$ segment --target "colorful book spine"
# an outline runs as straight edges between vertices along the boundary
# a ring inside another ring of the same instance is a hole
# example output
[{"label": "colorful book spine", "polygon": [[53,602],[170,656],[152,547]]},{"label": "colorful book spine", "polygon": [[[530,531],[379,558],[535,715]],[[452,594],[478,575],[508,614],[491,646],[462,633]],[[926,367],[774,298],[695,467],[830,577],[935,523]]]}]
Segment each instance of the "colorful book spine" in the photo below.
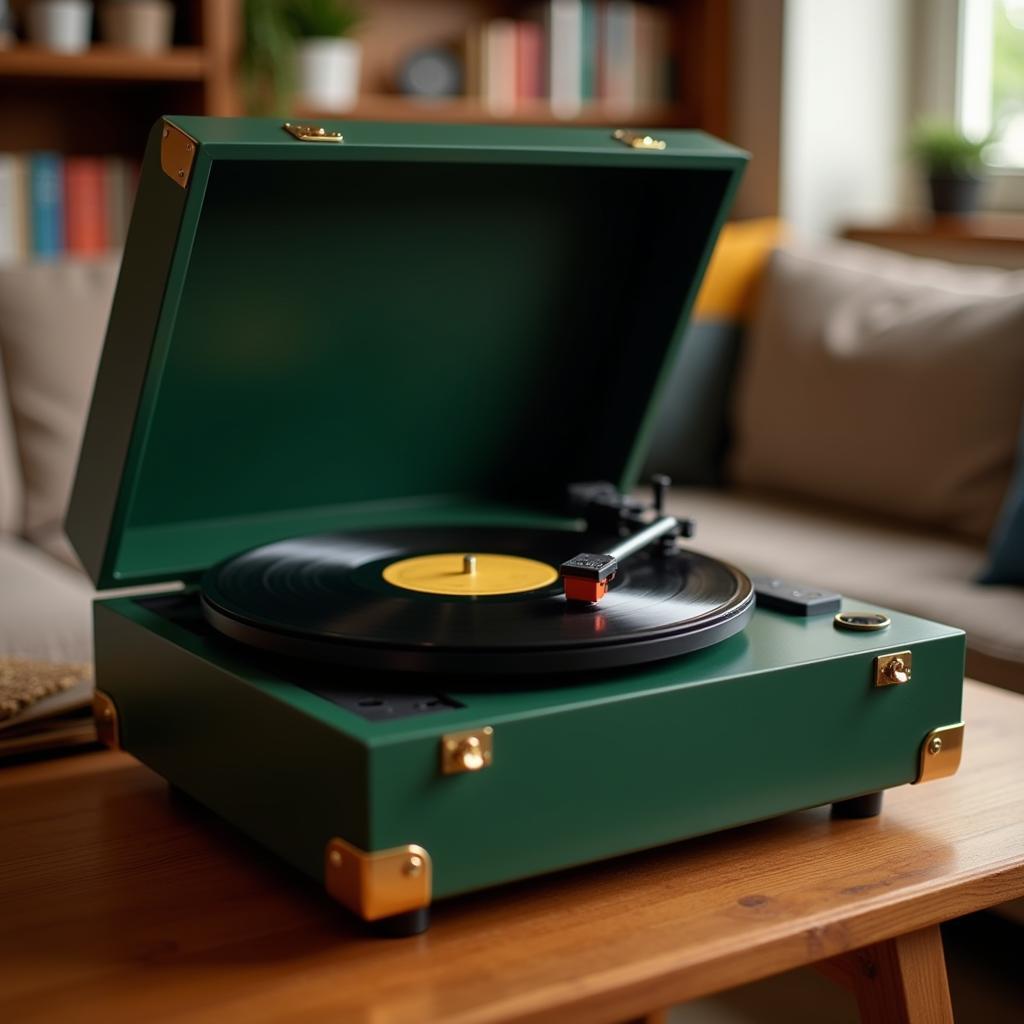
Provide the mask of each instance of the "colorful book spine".
[{"label": "colorful book spine", "polygon": [[522,21],[517,24],[516,53],[516,94],[519,105],[528,106],[542,99],[545,94],[543,70],[544,48],[543,32],[539,22],[529,21]]},{"label": "colorful book spine", "polygon": [[582,94],[583,58],[582,35],[583,7],[582,0],[550,0],[546,18],[548,53],[549,102],[552,112],[556,117],[570,119],[579,115],[582,107]]},{"label": "colorful book spine", "polygon": [[576,117],[588,106],[600,106],[618,117],[656,109],[671,98],[672,15],[665,7],[628,0],[547,0],[528,9],[526,20],[495,19],[473,27],[466,36],[465,71],[466,94],[479,97],[492,116],[507,116],[517,109],[529,110],[546,97],[554,115],[569,119]]},{"label": "colorful book spine", "polygon": [[108,215],[104,160],[94,157],[71,157],[65,161],[64,194],[65,232],[66,250],[69,254],[83,256],[96,255],[104,252],[108,247]]},{"label": "colorful book spine", "polygon": [[28,181],[28,170],[26,161],[22,156],[14,154],[0,154],[0,264],[19,262],[28,258],[31,251],[31,237],[29,221]]},{"label": "colorful book spine", "polygon": [[600,52],[599,39],[598,7],[597,0],[583,0],[581,14],[581,97],[584,104],[592,102],[599,98],[598,68]]},{"label": "colorful book spine", "polygon": [[64,251],[64,229],[63,160],[59,155],[52,153],[36,153],[29,158],[29,187],[31,216],[32,254],[36,259],[47,260],[59,257]]},{"label": "colorful book spine", "polygon": [[517,25],[512,19],[498,18],[485,25],[483,53],[484,100],[490,113],[496,116],[507,116],[514,112],[517,102]]},{"label": "colorful book spine", "polygon": [[622,0],[608,0],[604,9],[605,16],[601,36],[605,52],[603,65],[604,77],[601,90],[605,104],[614,112],[626,114],[631,113],[636,105],[636,45],[635,4]]}]

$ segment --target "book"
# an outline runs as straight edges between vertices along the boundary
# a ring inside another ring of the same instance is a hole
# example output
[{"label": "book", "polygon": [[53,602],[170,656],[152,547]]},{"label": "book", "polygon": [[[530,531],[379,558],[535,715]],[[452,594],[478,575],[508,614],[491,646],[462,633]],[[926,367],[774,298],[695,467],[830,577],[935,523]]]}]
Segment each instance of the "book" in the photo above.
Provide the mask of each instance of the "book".
[{"label": "book", "polygon": [[108,241],[111,246],[121,246],[126,238],[131,206],[132,192],[130,168],[127,161],[120,157],[104,157],[104,185],[107,220],[106,228]]},{"label": "book", "polygon": [[636,44],[635,5],[627,0],[608,0],[604,6],[604,16],[601,31],[601,40],[604,51],[604,58],[602,62],[603,78],[601,85],[601,95],[607,106],[618,113],[631,113],[635,107],[636,71]]},{"label": "book", "polygon": [[31,245],[28,209],[28,178],[27,165],[24,157],[16,154],[0,154],[0,264],[22,261],[29,257]]},{"label": "book", "polygon": [[583,0],[581,11],[581,98],[583,103],[592,102],[599,97],[598,69],[600,48],[599,41],[598,5],[597,0]]},{"label": "book", "polygon": [[94,157],[69,157],[65,162],[64,187],[65,240],[67,253],[82,256],[95,255],[105,252],[108,246],[107,169],[102,158]]},{"label": "book", "polygon": [[514,112],[517,101],[517,25],[512,19],[498,18],[485,24],[482,67],[483,87],[483,99],[490,113],[497,116],[506,116]]},{"label": "book", "polygon": [[549,103],[554,116],[569,119],[579,115],[582,107],[583,47],[583,0],[549,0],[545,22],[547,31]]},{"label": "book", "polygon": [[64,250],[63,171],[63,160],[57,153],[34,153],[29,159],[29,197],[32,246],[32,256],[43,261],[61,256]]},{"label": "book", "polygon": [[518,105],[528,105],[541,99],[545,95],[543,70],[544,48],[544,39],[541,23],[534,21],[519,21],[517,25],[516,52],[516,96]]}]

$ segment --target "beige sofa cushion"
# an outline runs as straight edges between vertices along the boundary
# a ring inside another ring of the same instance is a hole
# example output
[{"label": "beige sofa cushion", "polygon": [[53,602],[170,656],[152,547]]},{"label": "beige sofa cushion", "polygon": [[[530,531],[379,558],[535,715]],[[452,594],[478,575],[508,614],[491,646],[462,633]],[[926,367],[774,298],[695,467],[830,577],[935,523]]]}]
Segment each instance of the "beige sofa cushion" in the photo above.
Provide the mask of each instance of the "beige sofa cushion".
[{"label": "beige sofa cushion", "polygon": [[89,662],[92,658],[91,608],[93,589],[85,575],[55,560],[26,541],[11,537],[0,538],[0,656],[17,656],[63,663]]},{"label": "beige sofa cushion", "polygon": [[0,535],[18,533],[22,529],[23,495],[20,467],[17,452],[13,424],[5,379],[0,360]]},{"label": "beige sofa cushion", "polygon": [[778,499],[753,492],[674,488],[668,505],[673,514],[694,516],[698,525],[692,547],[733,563],[750,574],[769,574],[834,590],[853,598],[914,614],[965,629],[969,647],[991,657],[1020,664],[1024,676],[1024,588],[973,583],[986,561],[983,545],[867,517],[858,518],[818,503]]},{"label": "beige sofa cushion", "polygon": [[112,257],[101,260],[29,264],[5,269],[0,275],[0,355],[6,376],[24,484],[23,534],[69,564],[78,564],[63,533],[63,523],[116,279],[118,260]]},{"label": "beige sofa cushion", "polygon": [[825,500],[985,540],[997,516],[1013,466],[1024,392],[1024,274],[927,261],[843,241],[807,248],[789,247],[776,250],[766,271],[760,305],[742,357],[734,407],[735,439],[729,469],[734,482]]}]

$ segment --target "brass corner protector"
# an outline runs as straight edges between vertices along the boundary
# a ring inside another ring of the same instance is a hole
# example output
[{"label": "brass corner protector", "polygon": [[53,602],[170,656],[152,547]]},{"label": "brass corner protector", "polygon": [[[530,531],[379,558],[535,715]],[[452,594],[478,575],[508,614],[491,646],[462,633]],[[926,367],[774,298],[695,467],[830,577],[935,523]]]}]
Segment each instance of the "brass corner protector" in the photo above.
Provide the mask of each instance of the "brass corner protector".
[{"label": "brass corner protector", "polygon": [[161,166],[164,173],[182,188],[187,188],[191,171],[198,146],[197,142],[176,126],[165,120],[162,128],[161,151]]},{"label": "brass corner protector", "polygon": [[324,873],[326,890],[331,897],[365,920],[371,921],[427,907],[431,904],[432,884],[432,865],[430,856],[424,848],[411,844],[381,851],[366,852],[335,836],[326,845]]},{"label": "brass corner protector", "polygon": [[612,134],[613,139],[632,149],[654,151],[661,151],[667,148],[666,142],[647,134],[641,134],[625,129],[616,129]]},{"label": "brass corner protector", "polygon": [[486,726],[481,728],[445,734],[441,739],[440,750],[441,773],[447,775],[478,771],[491,765],[493,761],[493,727]]},{"label": "brass corner protector", "polygon": [[344,137],[341,132],[327,129],[321,126],[313,125],[302,125],[285,122],[281,127],[286,131],[300,141],[309,142],[343,143]]},{"label": "brass corner protector", "polygon": [[907,650],[877,656],[874,660],[874,687],[882,687],[904,684],[910,681],[912,674],[912,652]]},{"label": "brass corner protector", "polygon": [[119,721],[116,706],[110,696],[97,688],[94,692],[92,703],[92,711],[96,726],[98,740],[110,749],[121,750]]},{"label": "brass corner protector", "polygon": [[926,736],[920,748],[918,777],[914,781],[918,783],[932,781],[954,775],[958,769],[961,761],[965,725],[963,722],[934,729]]}]

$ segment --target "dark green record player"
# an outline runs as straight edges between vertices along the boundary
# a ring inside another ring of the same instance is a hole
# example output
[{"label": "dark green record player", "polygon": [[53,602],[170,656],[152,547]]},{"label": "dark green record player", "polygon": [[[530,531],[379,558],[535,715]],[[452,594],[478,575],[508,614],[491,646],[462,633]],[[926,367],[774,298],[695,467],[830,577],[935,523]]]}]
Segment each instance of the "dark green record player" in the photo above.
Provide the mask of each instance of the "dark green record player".
[{"label": "dark green record player", "polygon": [[96,710],[102,735],[305,873],[356,914],[399,934],[423,929],[432,900],[822,804],[854,816],[878,813],[884,788],[950,775],[959,766],[964,636],[958,629],[816,593],[797,615],[781,593],[689,545],[692,523],[664,514],[662,479],[648,501],[631,496],[660,388],[746,157],[701,133],[343,123],[299,127],[271,120],[180,118],[159,123],[150,138],[68,518],[68,532],[99,589],[166,583],[145,597],[100,598],[95,604]]}]

